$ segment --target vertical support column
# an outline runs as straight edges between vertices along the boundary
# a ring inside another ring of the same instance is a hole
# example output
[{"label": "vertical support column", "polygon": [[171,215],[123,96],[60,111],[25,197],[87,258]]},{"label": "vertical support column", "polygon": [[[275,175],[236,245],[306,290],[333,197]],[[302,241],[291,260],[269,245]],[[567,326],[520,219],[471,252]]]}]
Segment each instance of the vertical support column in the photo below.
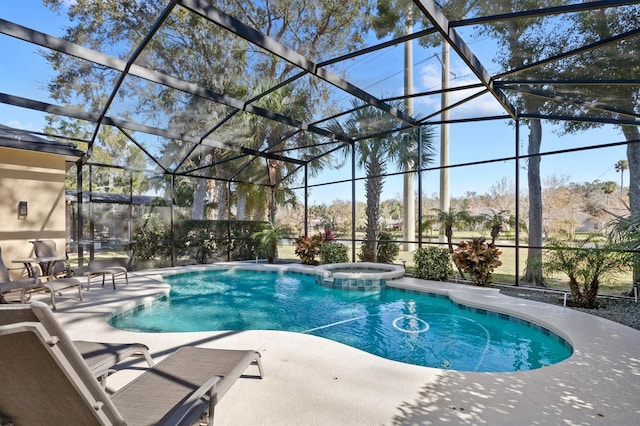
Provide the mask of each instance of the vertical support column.
[{"label": "vertical support column", "polygon": [[352,262],[355,262],[356,256],[356,184],[355,177],[356,164],[355,147],[353,142],[351,142],[351,158],[352,176],[351,180],[352,186],[352,246]]},{"label": "vertical support column", "polygon": [[128,265],[130,270],[133,260],[133,243],[132,239],[133,233],[132,225],[133,221],[133,178],[132,171],[129,171],[129,194],[128,217],[128,231],[128,242],[127,249]]},{"label": "vertical support column", "polygon": [[81,160],[76,163],[76,177],[77,183],[76,192],[77,196],[76,209],[77,210],[76,217],[77,217],[76,224],[76,235],[77,251],[79,266],[83,266],[84,258],[84,246],[83,225],[84,221],[83,202],[83,175],[82,177],[83,164]]},{"label": "vertical support column", "polygon": [[417,127],[418,135],[418,163],[417,167],[418,189],[418,247],[421,248],[422,246],[422,218],[423,214],[422,207],[422,167],[423,169],[422,158],[423,143],[422,138],[422,127]]},{"label": "vertical support column", "polygon": [[89,168],[89,262],[90,266],[93,262],[95,257],[95,218],[94,214],[93,191],[93,166],[90,165]]},{"label": "vertical support column", "polygon": [[175,239],[175,213],[174,209],[175,199],[175,175],[171,173],[170,186],[170,195],[171,193],[170,202],[170,226],[171,230],[170,234],[171,242],[171,251],[172,255],[171,260],[171,265],[172,267],[176,266],[177,260],[176,248]]},{"label": "vertical support column", "polygon": [[304,168],[304,236],[308,238],[308,181],[308,163],[305,163]]},{"label": "vertical support column", "polygon": [[515,124],[515,223],[515,277],[515,286],[519,286],[520,243],[519,244],[520,236],[520,215],[519,211],[520,205],[519,193],[520,181],[520,166],[519,168],[520,158],[519,138],[520,136],[520,121],[519,117]]},{"label": "vertical support column", "polygon": [[231,225],[231,183],[230,180],[227,184],[227,242],[227,261],[231,261],[231,248],[232,244]]},{"label": "vertical support column", "polygon": [[[403,175],[403,236],[405,241],[403,245],[404,250],[408,252],[415,250],[415,205],[414,182],[414,174],[415,164],[410,160]],[[404,48],[404,92],[406,97],[404,101],[405,109],[405,113],[410,116],[413,116],[413,98],[409,95],[413,95],[413,51],[412,46],[413,40],[405,41]],[[413,27],[410,7],[407,11],[409,15],[408,20],[410,23],[405,30],[408,35],[413,32]]]}]

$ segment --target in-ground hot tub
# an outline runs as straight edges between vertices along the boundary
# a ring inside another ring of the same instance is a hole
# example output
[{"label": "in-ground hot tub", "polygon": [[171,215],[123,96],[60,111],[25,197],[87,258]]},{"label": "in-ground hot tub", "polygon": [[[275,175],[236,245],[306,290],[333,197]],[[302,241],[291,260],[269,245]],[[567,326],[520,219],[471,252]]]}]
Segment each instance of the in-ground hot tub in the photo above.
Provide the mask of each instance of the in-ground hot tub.
[{"label": "in-ground hot tub", "polygon": [[405,272],[404,267],[398,265],[367,262],[359,263],[341,263],[321,265],[316,267],[316,283],[326,287],[364,291],[379,290],[386,286],[386,281],[396,279],[403,277]]}]

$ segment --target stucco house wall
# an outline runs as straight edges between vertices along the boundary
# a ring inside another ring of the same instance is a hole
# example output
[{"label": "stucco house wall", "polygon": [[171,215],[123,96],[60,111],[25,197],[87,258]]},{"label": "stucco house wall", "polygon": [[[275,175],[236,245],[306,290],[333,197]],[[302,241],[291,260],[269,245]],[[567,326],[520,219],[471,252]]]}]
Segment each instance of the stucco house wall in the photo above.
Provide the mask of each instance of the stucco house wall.
[{"label": "stucco house wall", "polygon": [[[34,239],[55,239],[59,252],[64,253],[66,238],[65,207],[65,159],[63,155],[0,147],[0,244],[2,248],[2,258],[8,267],[18,267],[22,265],[12,263],[12,260],[33,256],[33,245],[28,242]],[[23,219],[18,218],[18,205],[20,201],[28,201],[28,215]]]}]

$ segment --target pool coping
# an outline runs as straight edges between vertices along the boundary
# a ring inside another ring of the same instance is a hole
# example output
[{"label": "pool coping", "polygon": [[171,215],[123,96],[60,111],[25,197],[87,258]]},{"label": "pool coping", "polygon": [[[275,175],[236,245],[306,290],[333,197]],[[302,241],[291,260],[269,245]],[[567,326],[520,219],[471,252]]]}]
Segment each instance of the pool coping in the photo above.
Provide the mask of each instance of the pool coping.
[{"label": "pool coping", "polygon": [[[635,424],[640,414],[640,331],[569,308],[501,295],[499,290],[445,282],[426,281],[405,277],[393,281],[393,287],[446,295],[456,303],[516,316],[548,328],[569,342],[574,349],[573,355],[565,361],[540,369],[510,373],[476,373],[434,369],[390,361],[332,341],[313,336],[281,331],[166,333],[135,333],[118,330],[108,325],[107,320],[113,314],[167,294],[170,287],[161,281],[163,274],[238,266],[232,263],[131,272],[129,287],[120,282],[117,289],[95,287],[85,293],[84,302],[62,296],[56,314],[73,338],[112,341],[140,341],[150,346],[153,357],[160,358],[183,344],[228,348],[253,348],[261,351],[266,374],[265,380],[239,380],[219,404],[216,413],[216,423],[233,425],[270,424],[479,424]],[[137,361],[110,378],[109,386],[116,389],[140,372]],[[309,269],[303,265],[278,265],[242,264],[242,268],[271,271],[288,270],[309,274]]]}]

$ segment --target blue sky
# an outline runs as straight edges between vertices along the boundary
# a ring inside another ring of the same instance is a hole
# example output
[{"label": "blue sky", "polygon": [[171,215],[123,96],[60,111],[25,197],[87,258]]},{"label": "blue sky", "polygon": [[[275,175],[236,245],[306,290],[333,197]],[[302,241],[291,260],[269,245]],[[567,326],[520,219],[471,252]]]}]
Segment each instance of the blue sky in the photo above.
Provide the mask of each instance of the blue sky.
[{"label": "blue sky", "polygon": [[[506,121],[495,121],[449,125],[450,149],[449,164],[462,164],[498,158],[515,156],[515,129]],[[621,159],[626,159],[626,149],[623,146],[567,155],[546,156],[542,158],[541,175],[543,180],[551,176],[561,177],[568,182],[620,181],[620,174],[615,171],[614,164]],[[450,169],[450,189],[452,197],[459,197],[468,192],[485,193],[493,185],[505,177],[514,183],[515,164],[511,162],[501,162],[487,165]],[[561,128],[548,122],[543,122],[542,152],[561,150],[623,141],[624,137],[619,129],[609,125],[575,134],[562,134]],[[432,51],[423,51],[422,57],[414,58],[414,92],[436,90],[441,87],[441,67],[437,58],[430,58]],[[491,95],[484,95],[450,112],[452,120],[477,116],[503,115],[504,111]],[[312,189],[312,202],[327,203],[335,199],[348,199],[351,195],[350,185],[319,187]],[[464,64],[452,51],[451,57],[452,87],[478,83],[477,79]],[[402,198],[402,178],[390,177],[385,180],[384,198]],[[439,110],[440,98],[436,97],[415,101],[415,112],[425,114]],[[423,177],[423,192],[429,196],[439,193],[438,172],[432,172]],[[349,167],[339,171],[332,171],[317,178],[314,182],[348,178],[352,175]],[[403,93],[402,76],[397,75],[397,67],[382,71],[394,76],[389,90],[393,93]],[[520,155],[526,155],[529,130],[524,123],[520,128]],[[385,57],[385,63],[402,63],[402,50],[398,48]],[[450,105],[471,95],[474,91],[451,92],[449,101]],[[440,145],[440,126],[435,125],[435,146],[438,152]],[[526,170],[523,165],[520,170],[521,188],[526,188]],[[364,201],[364,192],[359,188],[357,198]],[[432,166],[439,166],[439,151]],[[379,82],[379,75],[370,79]],[[488,46],[476,45],[481,49]],[[487,68],[493,64],[484,64]]]},{"label": "blue sky", "polygon": [[[33,54],[38,48],[0,34],[0,50],[5,58],[12,58],[0,67],[0,92],[46,101],[50,101],[44,88],[48,78],[48,65],[39,55]],[[503,122],[450,125],[450,164],[456,164],[511,156],[515,153],[514,129]],[[613,164],[626,157],[624,146],[584,153],[542,158],[542,178],[553,175],[565,177],[568,181],[589,182],[596,180],[620,182],[620,174],[615,171]],[[377,97],[397,95],[403,92],[402,77],[402,47],[398,46],[369,56],[355,59],[347,68],[347,78]],[[450,180],[451,196],[458,197],[468,191],[483,193],[505,176],[512,182],[515,166],[511,161],[475,167],[451,169]],[[0,1],[0,17],[58,36],[63,34],[62,28],[66,19],[45,8],[37,0]],[[560,135],[547,123],[543,123],[543,151],[622,141],[623,137],[618,129],[610,126],[573,135]],[[441,64],[435,55],[440,49],[426,49],[415,46],[414,57],[414,90],[418,92],[439,89]],[[41,131],[44,122],[44,114],[0,105],[0,124]],[[483,115],[503,114],[502,108],[487,94],[451,112],[451,119]],[[311,203],[328,203],[336,199],[348,199],[352,196],[350,183],[311,189]],[[452,86],[478,82],[452,50],[451,60]],[[388,177],[385,182],[384,198],[399,198],[402,193],[402,181],[400,177]],[[415,112],[425,114],[439,109],[440,98],[436,96],[426,99],[416,99]],[[321,182],[350,178],[352,172],[346,167],[340,170],[330,170],[312,181]],[[426,173],[424,177],[424,192],[430,196],[438,191],[437,173]],[[521,125],[520,153],[526,153],[528,128]],[[485,43],[470,42],[470,46],[482,57],[485,49],[495,48]],[[471,93],[458,92],[450,94],[450,103],[454,102]],[[361,181],[357,191],[357,200],[365,200]],[[521,170],[522,187],[526,187],[526,170]],[[435,147],[439,147],[439,127],[436,127]],[[492,71],[492,64],[484,63]]]}]

